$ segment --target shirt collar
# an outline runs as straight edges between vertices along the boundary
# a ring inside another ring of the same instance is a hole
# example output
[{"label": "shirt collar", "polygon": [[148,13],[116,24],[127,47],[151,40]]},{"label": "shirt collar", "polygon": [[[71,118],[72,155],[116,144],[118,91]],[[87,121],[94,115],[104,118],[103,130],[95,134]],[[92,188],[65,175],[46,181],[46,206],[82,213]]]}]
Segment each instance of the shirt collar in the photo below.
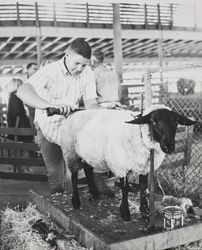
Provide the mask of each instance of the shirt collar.
[{"label": "shirt collar", "polygon": [[65,62],[66,58],[65,60],[65,55],[61,60],[61,65],[63,73],[67,76],[71,76],[71,74],[68,69]]}]

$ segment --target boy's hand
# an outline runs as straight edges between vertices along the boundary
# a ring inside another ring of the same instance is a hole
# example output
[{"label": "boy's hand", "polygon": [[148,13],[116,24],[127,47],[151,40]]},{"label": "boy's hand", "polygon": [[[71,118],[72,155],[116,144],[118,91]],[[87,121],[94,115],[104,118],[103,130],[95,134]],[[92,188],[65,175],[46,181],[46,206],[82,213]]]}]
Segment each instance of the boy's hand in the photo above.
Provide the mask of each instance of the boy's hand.
[{"label": "boy's hand", "polygon": [[119,109],[117,110],[121,109],[119,110],[123,109],[122,105],[118,102],[113,102],[107,106],[107,109]]},{"label": "boy's hand", "polygon": [[71,106],[67,105],[57,105],[55,106],[54,106],[46,108],[47,116],[51,116],[55,114],[64,115],[65,117],[69,117],[67,116],[72,112],[76,110],[76,107]]}]

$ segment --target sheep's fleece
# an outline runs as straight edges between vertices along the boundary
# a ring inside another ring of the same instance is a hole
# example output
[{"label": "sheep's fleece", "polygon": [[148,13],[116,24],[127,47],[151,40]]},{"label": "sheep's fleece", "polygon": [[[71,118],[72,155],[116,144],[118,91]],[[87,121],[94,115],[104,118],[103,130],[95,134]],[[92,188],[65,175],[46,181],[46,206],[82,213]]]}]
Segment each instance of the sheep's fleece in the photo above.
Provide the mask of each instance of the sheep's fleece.
[{"label": "sheep's fleece", "polygon": [[[95,110],[88,110],[76,112],[68,117],[63,123],[61,128],[62,138],[61,145],[64,157],[67,165],[71,171],[77,170],[76,159],[81,158],[93,167],[98,169],[103,172],[110,169],[116,177],[125,177],[129,171],[135,174],[145,174],[149,172],[150,168],[150,148],[154,148],[154,164],[156,170],[159,167],[163,160],[165,155],[161,150],[159,144],[151,139],[149,135],[149,127],[147,124],[141,125],[124,123],[133,119],[130,111],[109,110],[101,109],[97,109]],[[142,114],[145,115],[157,109],[168,108],[163,105],[153,105]]]}]

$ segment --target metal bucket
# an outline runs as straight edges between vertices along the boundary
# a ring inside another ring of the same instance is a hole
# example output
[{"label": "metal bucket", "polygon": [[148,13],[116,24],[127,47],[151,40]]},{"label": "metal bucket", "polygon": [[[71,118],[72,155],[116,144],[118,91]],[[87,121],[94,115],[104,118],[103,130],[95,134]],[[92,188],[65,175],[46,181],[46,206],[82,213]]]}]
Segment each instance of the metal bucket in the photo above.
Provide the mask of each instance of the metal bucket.
[{"label": "metal bucket", "polygon": [[164,229],[169,230],[173,229],[177,227],[182,227],[184,224],[184,216],[182,208],[177,206],[168,206],[163,209],[163,211]]}]

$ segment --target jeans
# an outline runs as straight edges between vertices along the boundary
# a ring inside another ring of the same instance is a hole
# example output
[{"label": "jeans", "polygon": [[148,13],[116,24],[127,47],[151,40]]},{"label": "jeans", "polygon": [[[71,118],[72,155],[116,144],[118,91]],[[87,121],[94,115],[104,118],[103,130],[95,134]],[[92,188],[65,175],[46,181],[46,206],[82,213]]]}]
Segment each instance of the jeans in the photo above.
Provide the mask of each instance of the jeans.
[{"label": "jeans", "polygon": [[37,127],[37,142],[41,151],[45,164],[47,171],[49,189],[52,194],[57,192],[61,192],[65,190],[65,183],[67,179],[65,177],[65,164],[61,148],[60,146],[47,140],[43,135],[39,127]]}]

